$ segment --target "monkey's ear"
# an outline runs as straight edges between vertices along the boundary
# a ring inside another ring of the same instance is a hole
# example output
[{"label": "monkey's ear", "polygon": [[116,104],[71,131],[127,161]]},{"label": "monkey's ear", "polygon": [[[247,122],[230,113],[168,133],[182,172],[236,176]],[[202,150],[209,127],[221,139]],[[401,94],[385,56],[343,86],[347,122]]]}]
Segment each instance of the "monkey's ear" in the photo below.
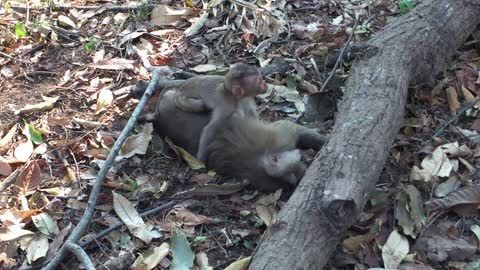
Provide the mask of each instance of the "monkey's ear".
[{"label": "monkey's ear", "polygon": [[245,95],[245,91],[242,86],[237,85],[233,85],[231,91],[232,95],[236,97],[243,97]]}]

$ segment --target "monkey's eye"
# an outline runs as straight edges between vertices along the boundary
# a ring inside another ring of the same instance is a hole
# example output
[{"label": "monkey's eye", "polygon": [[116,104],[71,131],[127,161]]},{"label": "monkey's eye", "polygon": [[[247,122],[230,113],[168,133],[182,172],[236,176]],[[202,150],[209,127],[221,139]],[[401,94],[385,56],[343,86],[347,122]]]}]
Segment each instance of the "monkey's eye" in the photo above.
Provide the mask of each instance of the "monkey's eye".
[{"label": "monkey's eye", "polygon": [[278,162],[278,156],[277,155],[273,155],[272,157],[272,161],[276,163]]}]

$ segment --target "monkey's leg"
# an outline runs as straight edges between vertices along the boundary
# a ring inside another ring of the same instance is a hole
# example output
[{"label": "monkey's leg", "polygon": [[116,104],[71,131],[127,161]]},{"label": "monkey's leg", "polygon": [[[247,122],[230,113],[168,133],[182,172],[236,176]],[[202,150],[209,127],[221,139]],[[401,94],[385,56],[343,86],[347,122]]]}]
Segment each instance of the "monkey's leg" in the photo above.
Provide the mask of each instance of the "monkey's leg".
[{"label": "monkey's leg", "polygon": [[298,138],[297,141],[297,145],[299,148],[306,149],[313,149],[317,151],[322,147],[326,140],[326,136],[315,131],[315,130],[301,126],[297,129]]},{"label": "monkey's leg", "polygon": [[295,123],[285,120],[280,120],[272,123],[271,125],[276,129],[278,134],[285,134],[288,132],[294,133],[292,134],[296,139],[296,147],[304,149],[313,149],[317,151],[319,150],[326,140],[326,136],[319,133],[313,129],[305,127]]},{"label": "monkey's leg", "polygon": [[197,113],[198,112],[204,112],[209,110],[206,105],[204,101],[201,98],[189,97],[177,92],[177,94],[175,100],[177,107],[184,111],[189,112]]},{"label": "monkey's leg", "polygon": [[207,158],[207,148],[212,141],[215,137],[215,135],[220,128],[224,125],[225,120],[225,116],[221,110],[217,108],[217,109],[213,110],[211,119],[209,123],[203,128],[201,135],[198,149],[197,158],[206,164]]}]

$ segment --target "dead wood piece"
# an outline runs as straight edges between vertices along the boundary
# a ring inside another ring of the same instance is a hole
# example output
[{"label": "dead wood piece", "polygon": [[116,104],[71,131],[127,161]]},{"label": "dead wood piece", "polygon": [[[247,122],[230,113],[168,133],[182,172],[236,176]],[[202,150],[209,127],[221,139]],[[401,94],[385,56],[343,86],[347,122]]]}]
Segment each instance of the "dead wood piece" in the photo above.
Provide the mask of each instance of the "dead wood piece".
[{"label": "dead wood piece", "polygon": [[353,223],[366,202],[381,172],[395,137],[401,125],[406,102],[408,85],[431,80],[438,73],[444,70],[456,51],[480,22],[480,5],[479,1],[463,0],[427,0],[409,13],[395,20],[371,39],[367,44],[379,48],[376,53],[368,57],[362,57],[355,62],[347,82],[345,95],[339,107],[339,113],[329,140],[310,167],[295,192],[280,212],[277,219],[268,231],[253,258],[249,269],[276,270],[289,269],[322,269],[328,260],[342,236]]}]

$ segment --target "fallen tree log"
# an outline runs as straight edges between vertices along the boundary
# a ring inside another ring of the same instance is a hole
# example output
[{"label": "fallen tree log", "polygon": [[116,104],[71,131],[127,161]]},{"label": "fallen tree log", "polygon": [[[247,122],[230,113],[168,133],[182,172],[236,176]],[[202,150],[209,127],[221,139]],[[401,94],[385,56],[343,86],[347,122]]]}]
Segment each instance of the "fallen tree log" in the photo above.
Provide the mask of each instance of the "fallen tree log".
[{"label": "fallen tree log", "polygon": [[395,137],[402,123],[409,84],[424,82],[433,82],[433,76],[444,70],[456,51],[480,22],[480,0],[427,0],[406,15],[395,20],[387,27],[375,35],[367,44],[373,48],[374,53],[356,60],[346,84],[345,95],[339,107],[339,113],[329,140],[312,164],[296,190],[266,233],[253,257],[249,269],[257,270],[274,269],[322,269],[346,230],[353,224],[375,186]]}]

